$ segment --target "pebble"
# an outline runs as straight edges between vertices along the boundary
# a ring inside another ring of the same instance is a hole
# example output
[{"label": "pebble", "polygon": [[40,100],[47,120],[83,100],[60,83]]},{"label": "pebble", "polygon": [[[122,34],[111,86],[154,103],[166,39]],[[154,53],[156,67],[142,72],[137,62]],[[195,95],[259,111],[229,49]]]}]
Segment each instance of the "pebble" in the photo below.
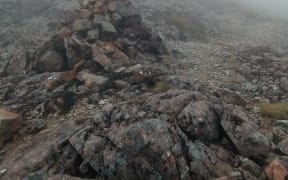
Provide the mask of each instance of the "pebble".
[{"label": "pebble", "polygon": [[0,177],[6,173],[7,171],[7,169],[2,169],[0,172]]},{"label": "pebble", "polygon": [[7,53],[2,53],[0,57],[1,57],[0,60],[7,60],[9,56],[9,54]]}]

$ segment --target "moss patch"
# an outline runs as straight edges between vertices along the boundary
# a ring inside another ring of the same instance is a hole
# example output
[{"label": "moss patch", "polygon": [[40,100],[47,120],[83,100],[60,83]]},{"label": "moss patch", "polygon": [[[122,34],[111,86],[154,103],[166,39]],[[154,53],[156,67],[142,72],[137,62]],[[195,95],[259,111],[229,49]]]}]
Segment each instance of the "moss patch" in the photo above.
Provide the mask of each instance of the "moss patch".
[{"label": "moss patch", "polygon": [[155,84],[152,88],[153,92],[158,93],[162,93],[167,91],[171,88],[169,86],[166,82],[160,81],[156,83]]},{"label": "moss patch", "polygon": [[278,119],[288,119],[288,103],[274,103],[272,104],[263,104],[259,105],[260,109],[260,112],[262,116],[271,117],[269,118]]}]

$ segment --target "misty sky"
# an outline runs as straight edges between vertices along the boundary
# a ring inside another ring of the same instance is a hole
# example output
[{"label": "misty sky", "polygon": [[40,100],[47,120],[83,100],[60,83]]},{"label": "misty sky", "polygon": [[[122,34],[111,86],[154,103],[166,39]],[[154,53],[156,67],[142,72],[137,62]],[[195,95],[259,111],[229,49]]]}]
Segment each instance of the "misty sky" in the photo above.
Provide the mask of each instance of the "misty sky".
[{"label": "misty sky", "polygon": [[288,0],[241,0],[241,1],[246,3],[259,10],[267,11],[267,12],[276,14],[277,15],[283,16],[288,18]]}]

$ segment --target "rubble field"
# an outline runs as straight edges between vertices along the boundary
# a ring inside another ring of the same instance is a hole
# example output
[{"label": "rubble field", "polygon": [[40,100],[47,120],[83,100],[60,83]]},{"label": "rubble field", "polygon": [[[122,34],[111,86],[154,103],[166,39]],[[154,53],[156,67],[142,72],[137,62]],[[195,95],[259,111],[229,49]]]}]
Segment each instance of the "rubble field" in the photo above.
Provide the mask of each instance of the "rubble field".
[{"label": "rubble field", "polygon": [[[81,180],[87,179],[112,180],[116,179],[187,180],[285,180],[288,176],[288,58],[287,53],[267,44],[255,45],[235,45],[239,34],[228,34],[228,30],[203,16],[198,18],[197,13],[186,16],[190,9],[182,13],[178,12],[186,2],[175,7],[176,11],[169,11],[176,1],[167,1],[167,7],[158,4],[152,0],[145,2],[134,0],[66,0],[62,1],[34,0],[13,1],[0,0],[0,175],[0,180]],[[213,30],[212,25],[221,29]]]}]

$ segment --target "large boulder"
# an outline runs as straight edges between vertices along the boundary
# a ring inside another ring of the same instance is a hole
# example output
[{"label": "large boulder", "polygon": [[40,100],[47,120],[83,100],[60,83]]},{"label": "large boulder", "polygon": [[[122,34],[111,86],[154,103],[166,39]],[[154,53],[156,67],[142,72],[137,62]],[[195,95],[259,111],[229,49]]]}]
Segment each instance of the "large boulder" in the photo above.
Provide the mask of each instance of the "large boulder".
[{"label": "large boulder", "polygon": [[166,122],[164,122],[158,119],[152,119],[150,120],[145,120],[145,121],[130,125],[131,126],[120,128],[114,129],[109,133],[109,137],[114,144],[118,147],[125,150],[130,153],[135,155],[142,151],[148,144],[152,150],[156,153],[163,153],[168,150],[173,146],[173,141],[170,136],[169,129],[170,125]]},{"label": "large boulder", "polygon": [[62,56],[62,55],[57,52],[53,50],[48,50],[42,55],[37,63],[36,62],[35,69],[39,72],[58,72],[62,70],[65,62],[63,57]]},{"label": "large boulder", "polygon": [[268,155],[270,148],[269,140],[262,134],[258,131],[256,126],[252,124],[247,115],[237,106],[228,105],[224,107],[223,112],[221,116],[221,125],[225,132],[229,138],[233,143],[241,155],[246,157],[250,157],[255,159],[259,159],[263,160]]},{"label": "large boulder", "polygon": [[178,125],[187,133],[190,138],[194,140],[199,139],[205,141],[217,140],[220,136],[220,123],[216,112],[213,105],[208,101],[198,101],[194,102],[192,101],[185,107],[178,117],[177,120]]}]

